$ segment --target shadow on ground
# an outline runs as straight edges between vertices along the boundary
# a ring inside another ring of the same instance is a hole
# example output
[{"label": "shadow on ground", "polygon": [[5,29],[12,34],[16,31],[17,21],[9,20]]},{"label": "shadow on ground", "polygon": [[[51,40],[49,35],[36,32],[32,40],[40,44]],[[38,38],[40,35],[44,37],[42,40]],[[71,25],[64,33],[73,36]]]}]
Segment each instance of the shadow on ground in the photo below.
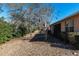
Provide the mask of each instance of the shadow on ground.
[{"label": "shadow on ground", "polygon": [[50,44],[51,47],[55,47],[60,48],[72,50],[76,50],[73,46],[67,43],[67,44],[60,40],[55,38],[56,37],[49,36],[47,40],[46,41],[45,34],[37,34],[29,41],[32,42],[48,42],[46,43]]},{"label": "shadow on ground", "polygon": [[40,41],[38,42],[45,41],[45,35],[43,34],[37,34],[29,41],[31,42]]}]

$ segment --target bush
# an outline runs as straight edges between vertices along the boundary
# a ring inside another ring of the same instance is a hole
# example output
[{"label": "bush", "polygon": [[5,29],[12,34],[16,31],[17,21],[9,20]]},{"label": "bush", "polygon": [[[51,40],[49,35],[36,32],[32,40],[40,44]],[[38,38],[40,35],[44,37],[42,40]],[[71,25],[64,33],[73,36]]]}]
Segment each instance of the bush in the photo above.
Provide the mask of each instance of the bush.
[{"label": "bush", "polygon": [[22,33],[22,31],[18,29],[17,31],[13,33],[13,37],[21,37],[22,35],[21,31]]},{"label": "bush", "polygon": [[[23,24],[22,24],[15,30],[14,31],[13,36],[16,37],[20,37],[26,35],[24,34],[28,34],[33,32],[37,29],[34,27],[30,26],[26,26]],[[14,29],[15,29],[15,28],[14,27]]]},{"label": "bush", "polygon": [[23,26],[25,25],[20,25],[16,30],[14,27],[14,31],[13,36],[16,37],[20,37],[25,35],[26,33],[27,35],[27,27]]},{"label": "bush", "polygon": [[13,30],[10,24],[9,24],[5,22],[0,22],[0,43],[1,43],[5,42],[9,40],[13,37],[12,34],[12,30]]}]

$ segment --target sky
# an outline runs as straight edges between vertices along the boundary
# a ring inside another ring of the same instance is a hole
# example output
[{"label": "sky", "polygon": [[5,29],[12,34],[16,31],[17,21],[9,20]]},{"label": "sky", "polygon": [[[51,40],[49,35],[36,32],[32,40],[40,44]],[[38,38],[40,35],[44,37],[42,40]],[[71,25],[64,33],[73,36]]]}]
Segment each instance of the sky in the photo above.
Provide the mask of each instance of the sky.
[{"label": "sky", "polygon": [[[53,15],[51,19],[52,19],[51,23],[54,23],[61,20],[66,17],[71,15],[79,11],[79,3],[52,3],[50,4],[49,2],[49,5],[53,6],[51,7],[55,9],[53,10],[52,15]],[[4,6],[1,8],[4,10],[1,14],[0,12],[0,17],[4,16],[8,22],[10,20],[7,19],[9,15],[8,14],[8,9],[4,3]]]},{"label": "sky", "polygon": [[79,3],[55,3],[57,4],[52,4],[52,5],[55,9],[56,12],[54,12],[54,16],[55,14],[56,16],[52,18],[52,23],[62,20],[63,18],[67,18],[66,17],[71,15],[79,11]]}]

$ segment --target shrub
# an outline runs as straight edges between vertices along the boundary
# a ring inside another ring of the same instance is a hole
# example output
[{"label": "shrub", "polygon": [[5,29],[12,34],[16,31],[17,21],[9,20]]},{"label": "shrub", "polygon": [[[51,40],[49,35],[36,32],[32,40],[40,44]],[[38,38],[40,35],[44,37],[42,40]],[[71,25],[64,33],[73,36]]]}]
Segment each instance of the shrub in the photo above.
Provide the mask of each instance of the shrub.
[{"label": "shrub", "polygon": [[13,35],[15,37],[20,37],[26,35],[24,34],[28,34],[34,32],[36,29],[36,27],[30,26],[26,26],[23,24],[21,24],[17,29],[13,28],[15,29]]},{"label": "shrub", "polygon": [[0,22],[0,43],[6,42],[6,41],[10,40],[11,37],[12,39],[12,30],[13,30],[10,24],[9,24],[5,22]]},{"label": "shrub", "polygon": [[14,26],[14,31],[13,36],[16,37],[20,37],[25,35],[26,33],[27,35],[27,27],[22,24],[16,29]]}]

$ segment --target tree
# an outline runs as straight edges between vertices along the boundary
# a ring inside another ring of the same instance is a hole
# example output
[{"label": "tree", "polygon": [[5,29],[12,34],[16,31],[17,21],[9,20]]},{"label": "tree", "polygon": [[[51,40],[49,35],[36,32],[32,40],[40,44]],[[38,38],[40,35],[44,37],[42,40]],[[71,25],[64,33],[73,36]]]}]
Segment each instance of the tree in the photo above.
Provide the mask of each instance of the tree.
[{"label": "tree", "polygon": [[46,28],[48,24],[49,25],[51,19],[50,18],[52,14],[52,7],[50,6],[47,5],[49,4],[31,4],[29,7],[29,11],[30,9],[29,13],[30,15],[25,14],[30,17],[28,18],[31,18],[31,21],[36,23],[34,24],[39,27],[41,29],[42,28],[43,29],[46,25]]},{"label": "tree", "polygon": [[15,27],[14,31],[17,32],[19,28],[20,30],[20,27],[22,31],[23,27],[26,31],[27,29],[27,32],[31,32],[36,29],[43,29],[49,25],[50,18],[52,14],[52,7],[47,5],[50,5],[48,4],[35,4],[37,3],[33,4],[20,4],[16,3],[18,4],[8,4],[10,11],[10,15],[12,20],[12,24],[16,25],[15,26]]}]

